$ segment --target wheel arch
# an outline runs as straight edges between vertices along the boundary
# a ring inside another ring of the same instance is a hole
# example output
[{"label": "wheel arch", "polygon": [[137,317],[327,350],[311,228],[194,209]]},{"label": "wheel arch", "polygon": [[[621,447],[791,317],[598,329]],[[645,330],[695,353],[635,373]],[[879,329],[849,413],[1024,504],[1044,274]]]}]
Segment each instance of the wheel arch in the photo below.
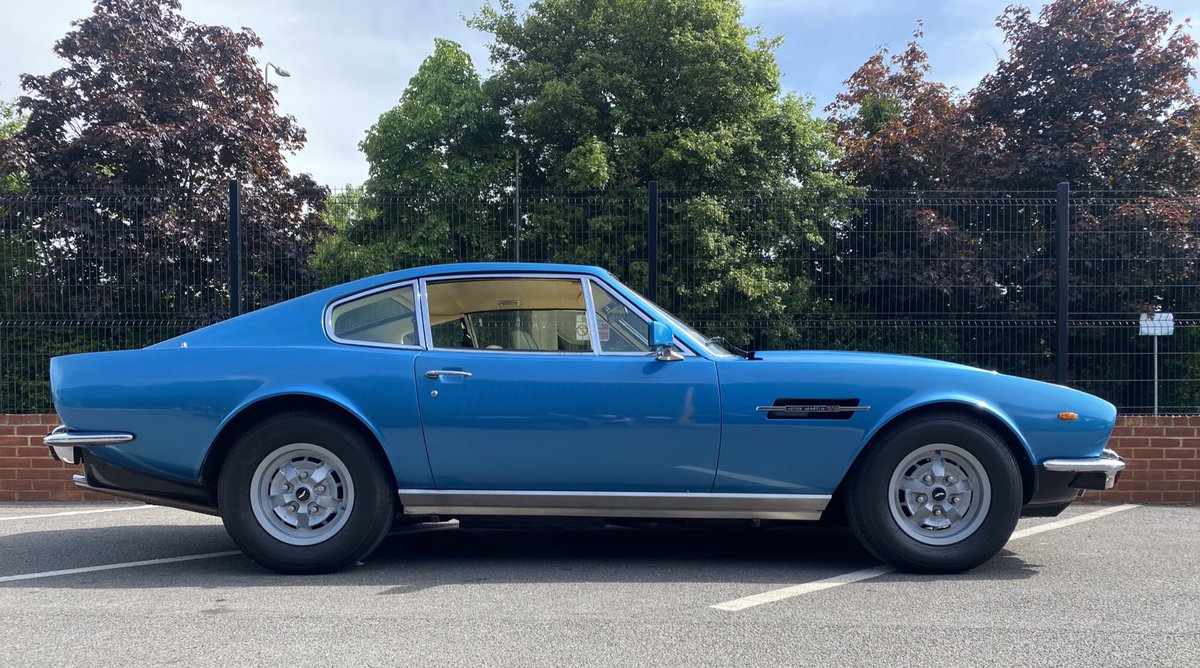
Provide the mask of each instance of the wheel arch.
[{"label": "wheel arch", "polygon": [[[201,468],[200,484],[210,491],[215,501],[216,484],[222,466],[236,440],[246,429],[274,415],[291,412],[300,412],[321,415],[338,421],[363,437],[385,464],[389,464],[389,459],[382,445],[382,440],[361,415],[342,404],[328,397],[298,392],[289,392],[258,398],[239,408],[222,424],[207,453]],[[390,465],[384,465],[385,473],[394,489],[395,485],[394,474]]]},{"label": "wheel arch", "polygon": [[911,421],[933,414],[956,414],[976,419],[984,423],[1000,436],[1017,461],[1022,483],[1022,503],[1028,503],[1034,490],[1034,468],[1028,445],[1010,421],[985,403],[960,399],[940,399],[900,409],[880,422],[866,438],[865,443],[856,456],[835,491],[825,514],[829,519],[841,519],[843,514],[843,497],[847,483],[861,465],[867,453],[897,428]]}]

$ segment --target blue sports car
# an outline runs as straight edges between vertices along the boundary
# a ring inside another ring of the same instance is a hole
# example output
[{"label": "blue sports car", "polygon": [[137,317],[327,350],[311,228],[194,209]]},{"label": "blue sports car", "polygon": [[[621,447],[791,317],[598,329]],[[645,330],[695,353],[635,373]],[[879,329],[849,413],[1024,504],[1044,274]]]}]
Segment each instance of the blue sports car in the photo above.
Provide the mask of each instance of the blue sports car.
[{"label": "blue sports car", "polygon": [[218,515],[237,544],[258,563],[284,573],[332,572],[369,555],[397,521],[532,517],[551,522],[719,519],[755,522],[845,520],[869,552],[904,570],[955,573],[988,561],[1007,542],[1020,515],[1058,515],[1083,489],[1108,489],[1125,465],[1106,447],[1117,414],[1111,403],[1068,388],[922,358],[845,352],[747,352],[697,332],[597,267],[510,263],[444,265],[394,272],[319,291],[138,350],[62,356],[50,362],[54,403],[64,424],[44,439],[57,459],[84,465],[75,482],[85,489]]}]

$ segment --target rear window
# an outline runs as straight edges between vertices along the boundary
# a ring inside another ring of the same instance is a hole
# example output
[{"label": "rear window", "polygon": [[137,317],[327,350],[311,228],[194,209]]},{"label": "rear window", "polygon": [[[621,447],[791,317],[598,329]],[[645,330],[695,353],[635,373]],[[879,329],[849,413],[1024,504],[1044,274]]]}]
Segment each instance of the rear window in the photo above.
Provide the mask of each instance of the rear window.
[{"label": "rear window", "polygon": [[347,341],[377,343],[393,345],[419,345],[415,307],[414,285],[401,286],[355,299],[335,306],[331,314],[330,333],[336,339]]}]

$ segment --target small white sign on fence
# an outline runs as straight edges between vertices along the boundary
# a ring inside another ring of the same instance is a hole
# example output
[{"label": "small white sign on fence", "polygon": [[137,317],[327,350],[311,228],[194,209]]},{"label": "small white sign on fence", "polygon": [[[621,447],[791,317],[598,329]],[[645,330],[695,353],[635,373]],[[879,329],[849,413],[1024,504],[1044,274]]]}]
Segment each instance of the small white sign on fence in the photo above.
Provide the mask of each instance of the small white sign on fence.
[{"label": "small white sign on fence", "polygon": [[1168,336],[1173,335],[1174,329],[1173,313],[1160,313],[1146,314],[1144,313],[1140,315],[1139,324],[1139,335],[1148,336]]}]

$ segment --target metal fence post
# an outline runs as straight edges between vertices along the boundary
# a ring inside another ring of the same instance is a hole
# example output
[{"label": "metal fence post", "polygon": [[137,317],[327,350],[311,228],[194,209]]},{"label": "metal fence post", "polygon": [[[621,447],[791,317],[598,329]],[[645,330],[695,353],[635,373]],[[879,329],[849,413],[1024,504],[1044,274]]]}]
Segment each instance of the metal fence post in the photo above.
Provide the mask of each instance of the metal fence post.
[{"label": "metal fence post", "polygon": [[514,224],[515,246],[515,262],[521,262],[520,234],[521,222],[521,205],[520,201],[521,195],[520,170],[520,154],[518,150],[515,159],[514,169],[515,179],[514,206]]},{"label": "metal fence post", "polygon": [[241,314],[241,266],[240,253],[241,249],[240,218],[240,185],[237,178],[229,181],[229,280],[230,302],[229,307],[230,317],[235,317]]},{"label": "metal fence post", "polygon": [[648,182],[648,282],[648,294],[651,301],[658,303],[658,275],[659,271],[658,244],[658,212],[659,200],[657,179]]},{"label": "metal fence post", "polygon": [[1056,264],[1056,342],[1055,350],[1056,382],[1065,386],[1068,380],[1069,313],[1068,308],[1069,282],[1069,225],[1070,219],[1069,182],[1062,182],[1057,185],[1057,233],[1055,258]]}]

